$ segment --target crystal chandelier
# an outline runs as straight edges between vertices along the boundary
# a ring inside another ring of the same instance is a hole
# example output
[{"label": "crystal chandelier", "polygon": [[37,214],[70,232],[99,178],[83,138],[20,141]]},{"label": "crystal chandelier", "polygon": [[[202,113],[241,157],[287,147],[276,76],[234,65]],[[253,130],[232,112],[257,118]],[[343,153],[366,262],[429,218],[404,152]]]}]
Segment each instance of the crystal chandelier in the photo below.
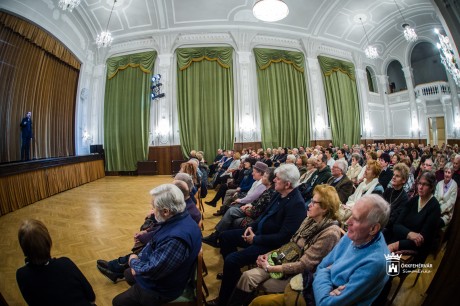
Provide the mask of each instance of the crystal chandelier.
[{"label": "crystal chandelier", "polygon": [[399,12],[404,22],[405,23],[401,26],[404,28],[404,36],[407,41],[411,42],[415,42],[418,38],[418,37],[414,29],[410,27],[410,26],[406,21],[396,1],[397,0],[394,0],[395,5],[396,5]]},{"label": "crystal chandelier", "polygon": [[105,47],[103,48],[111,46],[113,39],[112,35],[111,34],[108,30],[108,28],[111,18],[116,1],[117,0],[114,0],[114,1],[109,18],[107,23],[106,30],[102,32],[98,35],[96,39],[96,43],[98,48]]},{"label": "crystal chandelier", "polygon": [[438,29],[435,29],[435,32],[438,36],[440,42],[436,44],[440,52],[441,61],[445,67],[445,68],[452,76],[457,86],[460,86],[460,71],[456,60],[454,51],[448,37],[441,34]]},{"label": "crystal chandelier", "polygon": [[59,0],[58,5],[61,9],[65,11],[66,10],[70,10],[68,11],[72,12],[72,10],[80,4],[81,0]]},{"label": "crystal chandelier", "polygon": [[364,51],[367,58],[368,57],[370,59],[375,59],[379,57],[379,55],[377,49],[369,44],[369,39],[361,18],[359,18],[360,21],[364,30],[368,45],[365,49]]},{"label": "crystal chandelier", "polygon": [[272,22],[279,21],[285,18],[289,13],[289,9],[285,2],[281,0],[259,0],[254,4],[253,9],[253,14],[257,19],[268,22]]}]

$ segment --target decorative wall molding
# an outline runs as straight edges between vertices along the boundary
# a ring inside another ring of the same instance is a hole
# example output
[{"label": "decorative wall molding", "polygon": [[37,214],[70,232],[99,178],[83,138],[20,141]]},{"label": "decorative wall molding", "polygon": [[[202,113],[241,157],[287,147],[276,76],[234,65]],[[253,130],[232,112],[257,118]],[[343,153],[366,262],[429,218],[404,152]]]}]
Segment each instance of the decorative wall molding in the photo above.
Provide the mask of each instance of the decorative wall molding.
[{"label": "decorative wall molding", "polygon": [[109,57],[116,54],[131,51],[136,52],[134,51],[145,49],[153,49],[155,42],[153,38],[149,39],[147,39],[131,41],[112,45],[109,52]]},{"label": "decorative wall molding", "polygon": [[182,44],[187,44],[194,43],[192,44],[203,43],[216,43],[216,42],[232,44],[233,40],[231,35],[228,33],[180,33],[177,38],[177,42],[179,45]]},{"label": "decorative wall molding", "polygon": [[352,52],[334,47],[327,45],[321,44],[319,48],[319,54],[332,56],[335,57],[347,60],[353,62],[353,59]]},{"label": "decorative wall molding", "polygon": [[301,46],[300,41],[297,39],[293,39],[274,36],[260,35],[258,35],[254,37],[253,42],[254,45],[260,44],[261,45],[270,45],[274,47],[274,48],[279,47],[283,47],[300,50],[302,49]]}]

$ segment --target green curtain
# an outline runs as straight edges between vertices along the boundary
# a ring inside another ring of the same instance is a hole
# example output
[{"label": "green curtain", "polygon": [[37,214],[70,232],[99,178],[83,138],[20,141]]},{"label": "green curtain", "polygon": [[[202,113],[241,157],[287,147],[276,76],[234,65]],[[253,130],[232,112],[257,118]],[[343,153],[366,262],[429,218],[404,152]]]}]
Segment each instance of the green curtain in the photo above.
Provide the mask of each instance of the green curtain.
[{"label": "green curtain", "polygon": [[309,124],[308,105],[306,83],[304,72],[304,57],[301,52],[256,48],[254,50],[257,67],[257,73],[262,142],[263,148],[272,147],[284,146],[295,147],[309,145]]},{"label": "green curtain", "polygon": [[218,148],[233,149],[234,125],[234,90],[232,64],[233,49],[229,47],[210,47],[208,48],[184,48],[176,50],[178,66],[178,109],[181,149],[184,156],[188,157],[192,149],[204,151],[205,159],[211,161],[215,157],[215,153]]},{"label": "green curtain", "polygon": [[351,145],[360,143],[360,120],[359,103],[355,75],[355,69],[352,63],[322,56],[317,57],[323,74],[323,79],[330,123],[333,143],[340,146],[345,143]]},{"label": "green curtain", "polygon": [[148,155],[149,123],[150,119],[150,95],[151,77],[155,60],[157,55],[155,51],[150,51],[137,54],[108,58],[107,63],[107,79],[104,103],[104,143],[106,158],[106,171],[135,171],[137,167],[137,162],[145,160]]}]

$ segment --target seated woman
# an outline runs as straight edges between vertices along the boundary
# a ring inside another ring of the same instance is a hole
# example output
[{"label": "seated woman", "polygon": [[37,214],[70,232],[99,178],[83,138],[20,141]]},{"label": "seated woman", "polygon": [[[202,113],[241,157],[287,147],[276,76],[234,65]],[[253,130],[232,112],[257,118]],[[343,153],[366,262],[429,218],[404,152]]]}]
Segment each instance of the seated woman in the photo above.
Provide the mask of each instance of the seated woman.
[{"label": "seated woman", "polygon": [[76,265],[68,257],[52,258],[50,254],[52,243],[50,235],[45,225],[37,220],[31,219],[23,221],[19,229],[18,236],[20,245],[25,257],[25,265],[17,270],[16,275],[18,285],[23,296],[28,305],[94,305],[95,299],[95,294],[91,285]]},{"label": "seated woman", "polygon": [[352,161],[351,165],[348,169],[346,174],[348,178],[352,181],[355,186],[359,185],[358,184],[358,176],[360,173],[362,169],[361,164],[360,166],[361,157],[359,154],[355,153],[353,153],[352,156]]},{"label": "seated woman", "polygon": [[[258,288],[262,288],[266,292],[282,292],[291,277],[306,270],[314,272],[317,266],[326,255],[330,252],[340,239],[341,233],[337,220],[337,212],[340,202],[338,195],[334,187],[327,185],[317,185],[313,192],[313,198],[309,205],[307,216],[297,231],[291,238],[290,242],[296,244],[300,251],[300,257],[293,262],[288,262],[278,265],[271,265],[268,260],[272,252],[267,253],[259,256],[256,263],[258,267],[247,271],[243,273],[231,297],[228,305],[243,305],[250,301],[253,295],[252,292]],[[282,273],[284,278],[276,279],[272,277],[278,273]]]},{"label": "seated woman", "polygon": [[240,207],[239,205],[230,207],[216,226],[214,232],[208,236],[205,237],[201,240],[205,243],[214,247],[219,247],[218,238],[220,233],[231,228],[243,228],[256,219],[264,212],[270,202],[272,195],[275,193],[274,188],[274,183],[273,181],[275,177],[273,168],[268,168],[262,178],[262,183],[266,189],[255,202],[244,205]]},{"label": "seated woman", "polygon": [[235,152],[233,156],[233,160],[230,165],[226,170],[216,177],[216,179],[213,184],[212,188],[216,188],[217,185],[222,184],[227,182],[227,179],[231,178],[234,171],[238,170],[239,166],[241,162],[241,155],[239,152]]},{"label": "seated woman", "polygon": [[297,165],[301,178],[307,171],[307,167],[306,167],[308,159],[305,155],[304,156],[300,156],[296,158],[296,167]]},{"label": "seated woman", "polygon": [[351,209],[359,198],[360,198],[365,194],[377,194],[382,195],[384,191],[383,187],[379,184],[378,179],[380,173],[382,169],[380,163],[376,160],[371,160],[367,163],[363,182],[360,183],[355,191],[348,199],[347,204],[341,204],[338,214],[339,216],[339,220],[343,225],[351,214]]},{"label": "seated woman", "polygon": [[316,166],[316,158],[308,158],[306,164],[306,172],[302,175],[301,175],[299,180],[299,184],[302,184],[308,181],[315,171],[317,170],[315,164]]},{"label": "seated woman", "polygon": [[384,191],[383,197],[390,205],[390,215],[389,220],[383,232],[386,238],[390,233],[391,235],[393,225],[396,221],[401,211],[408,201],[408,197],[407,193],[403,188],[407,181],[410,173],[410,169],[407,165],[402,163],[399,163],[394,166],[393,171],[393,177],[391,181],[391,188],[390,186]]},{"label": "seated woman", "polygon": [[418,195],[413,197],[403,208],[396,222],[393,227],[390,243],[388,246],[390,252],[409,250],[417,252],[415,263],[423,263],[431,248],[434,238],[438,231],[441,213],[439,202],[433,195],[436,184],[436,179],[434,173],[430,171],[425,171],[421,174],[418,186]]},{"label": "seated woman", "polygon": [[441,213],[440,227],[443,228],[447,227],[451,220],[453,215],[453,211],[457,197],[458,189],[457,183],[452,179],[453,173],[452,166],[448,165],[449,166],[444,166],[444,179],[437,183],[435,193],[434,195],[438,201],[440,205]]}]

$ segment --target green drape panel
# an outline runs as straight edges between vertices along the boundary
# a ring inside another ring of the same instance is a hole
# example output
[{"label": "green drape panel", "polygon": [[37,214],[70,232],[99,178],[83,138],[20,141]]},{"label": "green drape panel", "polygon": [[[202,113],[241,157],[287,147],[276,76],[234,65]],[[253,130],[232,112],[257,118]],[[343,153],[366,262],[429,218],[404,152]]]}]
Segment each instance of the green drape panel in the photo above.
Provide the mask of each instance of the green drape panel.
[{"label": "green drape panel", "polygon": [[[298,52],[263,49],[254,49],[257,66],[257,73],[261,126],[262,144],[264,148],[271,147],[285,146],[294,147],[309,145],[309,124],[308,105],[306,83],[304,73],[299,71],[299,67],[304,71],[304,58],[302,53]],[[261,67],[263,62],[270,62],[270,65],[263,69]],[[279,60],[266,60],[276,54]],[[296,68],[292,60],[294,57],[299,65],[301,65]],[[278,57],[282,54],[290,56],[288,57]]]},{"label": "green drape panel", "polygon": [[[215,157],[215,153],[218,148],[233,149],[234,125],[234,90],[232,64],[232,48],[220,47],[218,48],[191,48],[177,49],[178,69],[178,110],[181,148],[184,156],[189,156],[191,149],[204,150],[206,160],[210,161]],[[215,58],[226,59],[225,63],[229,68],[224,68]],[[212,53],[216,56],[208,59],[202,55]]]},{"label": "green drape panel", "polygon": [[360,126],[359,103],[356,83],[354,75],[354,64],[322,56],[317,57],[323,74],[323,79],[329,116],[329,120],[331,127],[333,145],[341,145],[345,143],[351,145],[360,143]]},{"label": "green drape panel", "polygon": [[141,161],[147,159],[148,149],[150,110],[150,87],[154,61],[156,57],[156,51],[141,53],[146,56],[139,61],[145,62],[147,58],[150,59],[150,66],[144,67],[151,73],[146,73],[138,67],[133,68],[126,59],[134,57],[131,55],[109,58],[107,61],[107,67],[113,67],[120,63],[124,62],[128,66],[125,70],[120,71],[112,78],[107,80],[105,93],[104,106],[104,144],[106,156],[106,163],[107,171],[134,171],[137,167],[137,161]]}]

